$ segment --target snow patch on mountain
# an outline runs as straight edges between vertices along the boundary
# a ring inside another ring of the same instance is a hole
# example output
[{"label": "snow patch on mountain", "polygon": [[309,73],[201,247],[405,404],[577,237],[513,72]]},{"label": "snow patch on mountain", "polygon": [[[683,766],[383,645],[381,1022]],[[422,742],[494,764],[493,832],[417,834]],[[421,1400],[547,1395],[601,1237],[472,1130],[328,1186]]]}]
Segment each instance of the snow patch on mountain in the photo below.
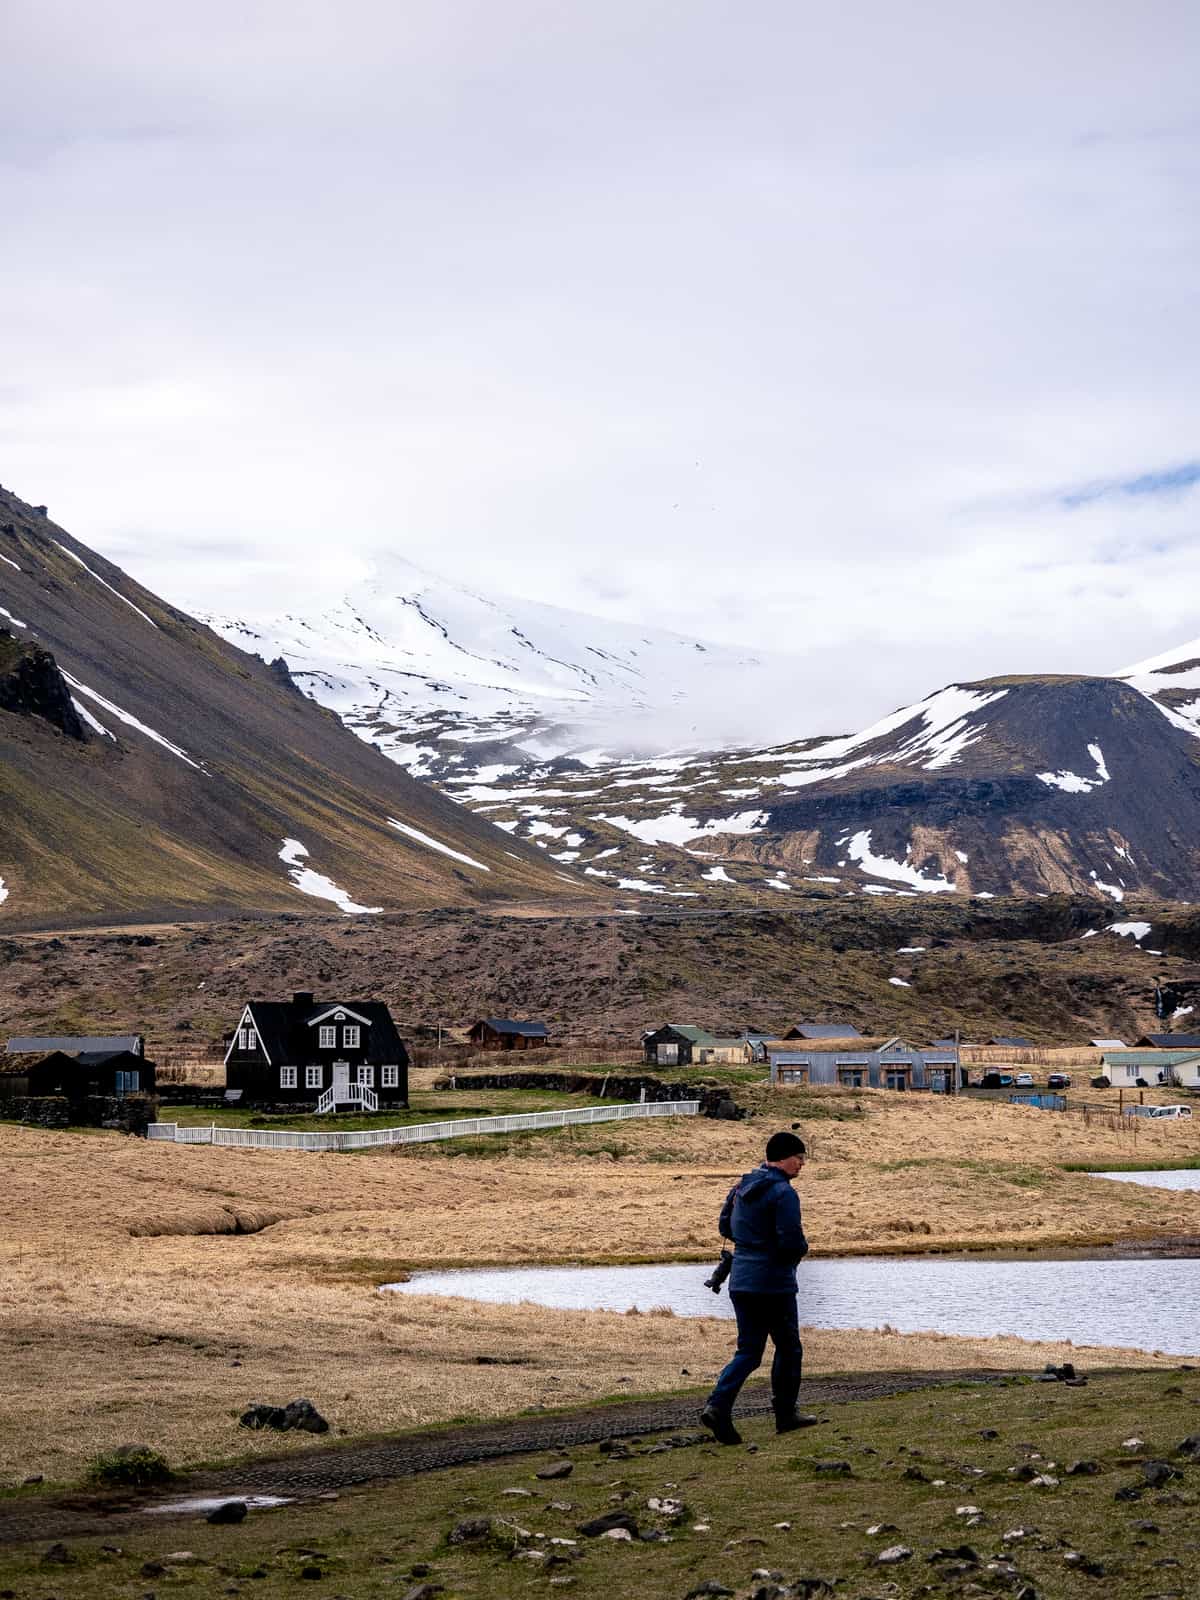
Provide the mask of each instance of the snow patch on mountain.
[{"label": "snow patch on mountain", "polygon": [[863,871],[873,876],[905,883],[921,892],[932,893],[954,892],[956,886],[943,877],[927,878],[907,860],[902,862],[871,852],[871,830],[861,830],[847,842],[847,857],[859,864]]},{"label": "snow patch on mountain", "polygon": [[[81,682],[64,669],[60,669],[66,682],[80,693],[87,696],[124,724],[136,730],[159,745],[196,770],[204,772],[203,766],[192,758],[181,748],[155,730],[102,695]],[[108,733],[107,729],[100,728],[101,732]]]},{"label": "snow patch on mountain", "polygon": [[429,848],[481,871],[487,872],[491,870],[487,865],[468,855],[456,850],[430,835],[410,825],[389,817],[388,822],[390,826],[419,843]]},{"label": "snow patch on mountain", "polygon": [[1095,765],[1097,774],[1095,778],[1086,778],[1068,770],[1038,773],[1037,777],[1042,783],[1070,793],[1088,793],[1110,781],[1111,776],[1106,765],[1102,750],[1098,743],[1092,743],[1087,746],[1087,750]]},{"label": "snow patch on mountain", "polygon": [[384,908],[363,906],[353,901],[348,894],[329,878],[301,864],[309,857],[309,851],[299,840],[285,837],[277,856],[289,869],[288,876],[297,889],[308,895],[333,902],[346,915],[380,914]]}]

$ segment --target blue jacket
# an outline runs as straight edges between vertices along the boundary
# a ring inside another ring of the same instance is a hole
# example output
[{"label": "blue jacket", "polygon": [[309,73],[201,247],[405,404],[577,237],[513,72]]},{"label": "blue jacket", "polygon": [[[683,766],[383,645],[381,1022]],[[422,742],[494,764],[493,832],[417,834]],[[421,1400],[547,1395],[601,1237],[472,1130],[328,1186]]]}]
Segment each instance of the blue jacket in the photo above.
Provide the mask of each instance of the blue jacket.
[{"label": "blue jacket", "polygon": [[795,1266],[809,1251],[802,1225],[799,1198],[785,1174],[778,1168],[764,1164],[743,1176],[726,1197],[719,1219],[719,1233],[736,1244],[729,1284],[730,1292],[796,1294]]}]

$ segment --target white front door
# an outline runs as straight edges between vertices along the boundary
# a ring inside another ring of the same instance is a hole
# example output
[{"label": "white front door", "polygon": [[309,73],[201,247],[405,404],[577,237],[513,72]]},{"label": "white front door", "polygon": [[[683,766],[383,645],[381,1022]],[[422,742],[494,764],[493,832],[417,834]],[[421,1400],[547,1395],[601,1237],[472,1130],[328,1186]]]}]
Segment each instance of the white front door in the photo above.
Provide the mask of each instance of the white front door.
[{"label": "white front door", "polygon": [[332,1068],[332,1087],[334,1091],[335,1103],[342,1103],[349,1098],[348,1093],[350,1081],[350,1067],[348,1062],[342,1061],[334,1061]]}]

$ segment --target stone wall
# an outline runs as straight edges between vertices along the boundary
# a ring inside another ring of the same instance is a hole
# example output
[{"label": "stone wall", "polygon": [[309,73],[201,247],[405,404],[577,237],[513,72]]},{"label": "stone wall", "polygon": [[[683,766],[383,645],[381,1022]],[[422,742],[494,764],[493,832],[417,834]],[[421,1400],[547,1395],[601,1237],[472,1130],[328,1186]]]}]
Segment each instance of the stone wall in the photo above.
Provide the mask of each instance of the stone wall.
[{"label": "stone wall", "polygon": [[57,1129],[78,1126],[111,1128],[144,1138],[148,1124],[157,1121],[157,1102],[153,1096],[137,1094],[122,1097],[108,1096],[90,1096],[73,1102],[62,1096],[16,1097],[0,1101],[0,1114],[6,1120],[18,1121],[26,1125]]}]

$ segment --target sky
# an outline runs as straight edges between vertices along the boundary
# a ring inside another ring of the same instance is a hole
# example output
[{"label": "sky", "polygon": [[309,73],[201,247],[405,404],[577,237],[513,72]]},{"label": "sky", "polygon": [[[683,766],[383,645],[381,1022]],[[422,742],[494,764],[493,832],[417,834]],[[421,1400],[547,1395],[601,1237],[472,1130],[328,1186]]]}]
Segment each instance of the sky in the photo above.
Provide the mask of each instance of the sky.
[{"label": "sky", "polygon": [[390,552],[469,585],[794,656],[793,732],[852,728],[945,683],[1000,672],[1109,671],[1200,634],[1200,351],[1197,347],[1200,8],[1186,0],[851,1],[840,8],[797,0],[236,0],[10,0],[0,11],[6,89],[0,107],[0,480],[159,592],[192,609],[318,608]]}]

